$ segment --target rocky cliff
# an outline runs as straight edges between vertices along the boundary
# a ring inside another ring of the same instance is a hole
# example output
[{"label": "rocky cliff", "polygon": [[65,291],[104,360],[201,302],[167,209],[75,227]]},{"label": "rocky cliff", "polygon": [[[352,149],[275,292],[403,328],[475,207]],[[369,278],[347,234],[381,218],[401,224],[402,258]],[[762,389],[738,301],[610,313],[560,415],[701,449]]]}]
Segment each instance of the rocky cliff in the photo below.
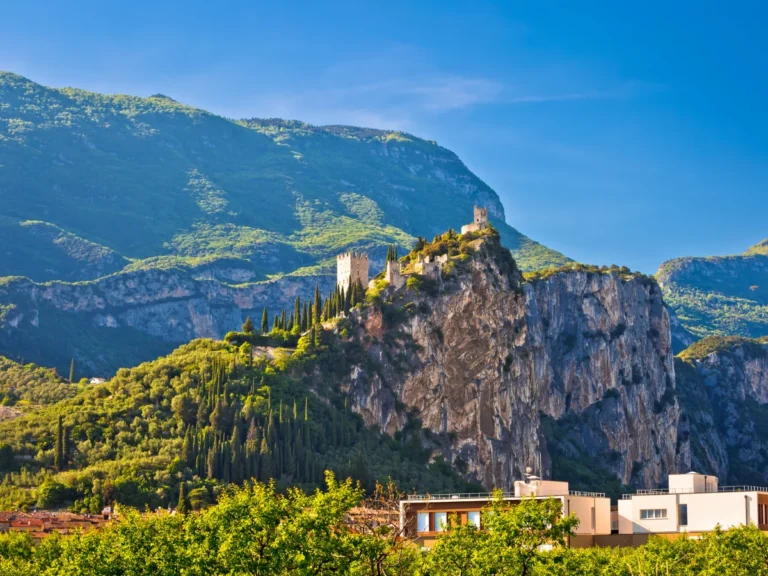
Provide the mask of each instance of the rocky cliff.
[{"label": "rocky cliff", "polygon": [[375,367],[357,366],[345,385],[354,408],[369,423],[394,434],[411,428],[414,420],[421,421],[422,440],[471,479],[489,487],[509,488],[528,466],[534,466],[540,452],[544,475],[577,459],[582,451],[609,476],[643,487],[663,483],[667,473],[688,463],[678,458],[678,425],[681,412],[677,403],[669,318],[658,285],[647,277],[610,270],[575,269],[524,280],[508,254],[492,239],[477,241],[477,251],[433,287],[434,295],[405,290],[391,293],[385,290],[383,305],[363,318],[361,332]]},{"label": "rocky cliff", "polygon": [[282,307],[291,308],[296,297],[310,298],[317,282],[325,293],[334,281],[328,276],[288,276],[279,280],[233,285],[212,278],[225,273],[231,276],[243,271],[234,267],[214,273],[207,267],[199,274],[179,268],[138,270],[108,276],[95,281],[76,283],[57,282],[37,283],[21,277],[3,279],[0,283],[0,348],[16,357],[59,368],[64,374],[72,357],[89,374],[108,374],[123,366],[131,366],[158,355],[168,353],[179,344],[197,338],[220,338],[228,331],[238,329],[247,314],[259,319],[264,306],[275,312]]},{"label": "rocky cliff", "polygon": [[718,475],[722,484],[740,484],[765,485],[768,481],[768,339],[725,338],[711,337],[694,344],[676,359],[676,369],[680,402],[684,412],[680,430],[683,439],[688,439],[691,465],[694,470]]}]

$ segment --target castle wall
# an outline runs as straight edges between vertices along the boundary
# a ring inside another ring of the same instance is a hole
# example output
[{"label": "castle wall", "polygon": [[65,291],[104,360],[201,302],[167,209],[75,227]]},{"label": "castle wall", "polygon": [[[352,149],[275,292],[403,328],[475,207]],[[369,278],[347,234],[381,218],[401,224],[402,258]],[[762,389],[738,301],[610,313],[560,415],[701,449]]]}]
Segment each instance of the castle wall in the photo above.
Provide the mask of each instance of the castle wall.
[{"label": "castle wall", "polygon": [[337,256],[337,285],[347,291],[353,283],[359,280],[364,287],[368,285],[368,272],[369,266],[367,254],[351,252]]}]

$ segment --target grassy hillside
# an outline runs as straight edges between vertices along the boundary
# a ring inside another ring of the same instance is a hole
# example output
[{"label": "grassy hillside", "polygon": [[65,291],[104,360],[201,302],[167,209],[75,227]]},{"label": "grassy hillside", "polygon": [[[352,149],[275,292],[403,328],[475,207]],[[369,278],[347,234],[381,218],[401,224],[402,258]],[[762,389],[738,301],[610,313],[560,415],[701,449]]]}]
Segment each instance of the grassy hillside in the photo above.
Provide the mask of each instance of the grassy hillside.
[{"label": "grassy hillside", "polygon": [[[146,98],[91,93],[75,89],[50,89],[14,74],[0,72],[0,188],[6,227],[34,221],[69,238],[42,248],[35,234],[17,234],[13,241],[0,245],[7,257],[0,260],[0,275],[26,275],[36,280],[83,278],[48,254],[56,249],[91,260],[94,252],[109,250],[132,260],[164,256],[183,258],[237,258],[249,260],[262,276],[320,265],[348,247],[382,252],[390,242],[409,247],[417,235],[429,236],[470,221],[472,204],[487,205],[509,248],[520,252],[518,259],[524,268],[564,263],[565,257],[534,242],[504,224],[504,211],[496,193],[466,168],[456,155],[434,143],[404,133],[335,126],[317,127],[294,121],[256,119],[236,122],[179,103],[162,96]],[[28,256],[41,252],[46,256],[36,264]],[[75,244],[79,247],[67,250],[62,244]]]},{"label": "grassy hillside", "polygon": [[698,337],[738,335],[753,338],[768,335],[768,239],[750,248],[743,255],[699,258],[681,258],[664,262],[656,275],[663,288],[666,302],[673,308],[683,327]]},{"label": "grassy hillside", "polygon": [[[393,438],[364,427],[360,418],[348,411],[337,386],[348,362],[362,354],[359,349],[326,331],[319,340],[300,338],[297,349],[278,349],[249,361],[246,347],[208,340],[197,340],[176,350],[171,355],[131,369],[122,369],[107,385],[81,385],[77,394],[0,425],[0,478],[0,508],[72,506],[76,510],[97,511],[106,503],[116,501],[135,506],[163,506],[176,501],[179,482],[187,480],[195,506],[211,502],[220,485],[253,477],[266,481],[274,477],[280,490],[290,485],[308,488],[321,485],[326,468],[361,481],[370,490],[375,479],[394,478],[402,488],[441,491],[468,487],[442,462],[429,463],[429,454],[420,447],[418,425]],[[63,464],[57,465],[57,437],[60,418],[65,442]],[[296,335],[284,341],[296,345]],[[6,364],[0,361],[0,378]]]}]

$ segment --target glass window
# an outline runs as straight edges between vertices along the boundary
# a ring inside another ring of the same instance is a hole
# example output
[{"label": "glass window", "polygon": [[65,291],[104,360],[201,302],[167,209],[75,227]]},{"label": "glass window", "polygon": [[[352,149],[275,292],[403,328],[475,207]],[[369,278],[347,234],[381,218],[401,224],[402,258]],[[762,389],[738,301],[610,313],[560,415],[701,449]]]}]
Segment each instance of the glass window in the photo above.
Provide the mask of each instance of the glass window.
[{"label": "glass window", "polygon": [[663,519],[667,518],[667,509],[646,509],[640,511],[640,516],[642,520],[651,519]]},{"label": "glass window", "polygon": [[435,531],[442,531],[446,529],[448,524],[447,519],[447,513],[443,512],[435,512],[434,515]]},{"label": "glass window", "polygon": [[467,515],[467,520],[469,524],[474,524],[476,528],[480,528],[480,511],[470,511]]},{"label": "glass window", "polygon": [[679,504],[679,526],[688,526],[688,515],[687,504]]},{"label": "glass window", "polygon": [[429,531],[429,513],[418,513],[417,518],[417,532],[424,532]]}]

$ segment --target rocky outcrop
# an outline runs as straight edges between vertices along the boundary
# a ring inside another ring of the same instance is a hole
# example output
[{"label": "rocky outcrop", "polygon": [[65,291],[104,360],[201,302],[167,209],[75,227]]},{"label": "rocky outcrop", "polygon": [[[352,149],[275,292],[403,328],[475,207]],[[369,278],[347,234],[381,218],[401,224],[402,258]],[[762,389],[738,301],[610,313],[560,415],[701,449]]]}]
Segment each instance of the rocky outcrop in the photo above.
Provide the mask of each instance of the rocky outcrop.
[{"label": "rocky outcrop", "polygon": [[137,364],[157,354],[157,348],[132,347],[127,355],[117,356],[110,348],[115,342],[105,341],[100,348],[99,342],[88,341],[87,354],[77,340],[83,334],[98,333],[96,329],[118,332],[127,329],[173,345],[201,337],[220,338],[228,331],[238,329],[247,315],[259,319],[264,306],[275,312],[281,308],[292,308],[296,296],[310,298],[317,282],[325,293],[331,288],[333,278],[325,276],[290,276],[272,281],[235,285],[231,285],[196,275],[196,271],[149,269],[115,274],[92,282],[74,283],[57,282],[37,283],[25,278],[6,279],[0,286],[0,345],[6,354],[55,365],[66,361],[64,353],[58,361],[51,361],[52,351],[42,343],[48,333],[64,324],[71,327],[65,337],[71,334],[72,342],[61,343],[73,349],[72,355],[96,373],[110,373],[122,366]]},{"label": "rocky outcrop", "polygon": [[679,460],[677,447],[680,410],[675,397],[675,382],[669,318],[658,285],[645,276],[572,270],[527,283],[492,241],[485,241],[461,271],[444,280],[436,296],[414,295],[409,291],[394,293],[391,303],[363,318],[369,355],[376,361],[376,370],[357,365],[344,385],[353,407],[369,423],[392,433],[402,430],[409,419],[419,419],[424,430],[422,440],[484,487],[507,487],[541,456],[544,474],[551,472],[553,460],[543,421],[578,421],[578,438],[559,438],[558,447],[572,442],[596,455],[610,454],[603,465],[624,482],[642,486],[659,485],[671,470],[688,464]]},{"label": "rocky outcrop", "polygon": [[740,338],[715,338],[704,339],[687,350],[675,360],[680,403],[684,411],[684,421],[680,431],[689,440],[691,467],[698,471],[719,475],[721,483],[761,485],[768,483],[768,340],[759,341]]}]

